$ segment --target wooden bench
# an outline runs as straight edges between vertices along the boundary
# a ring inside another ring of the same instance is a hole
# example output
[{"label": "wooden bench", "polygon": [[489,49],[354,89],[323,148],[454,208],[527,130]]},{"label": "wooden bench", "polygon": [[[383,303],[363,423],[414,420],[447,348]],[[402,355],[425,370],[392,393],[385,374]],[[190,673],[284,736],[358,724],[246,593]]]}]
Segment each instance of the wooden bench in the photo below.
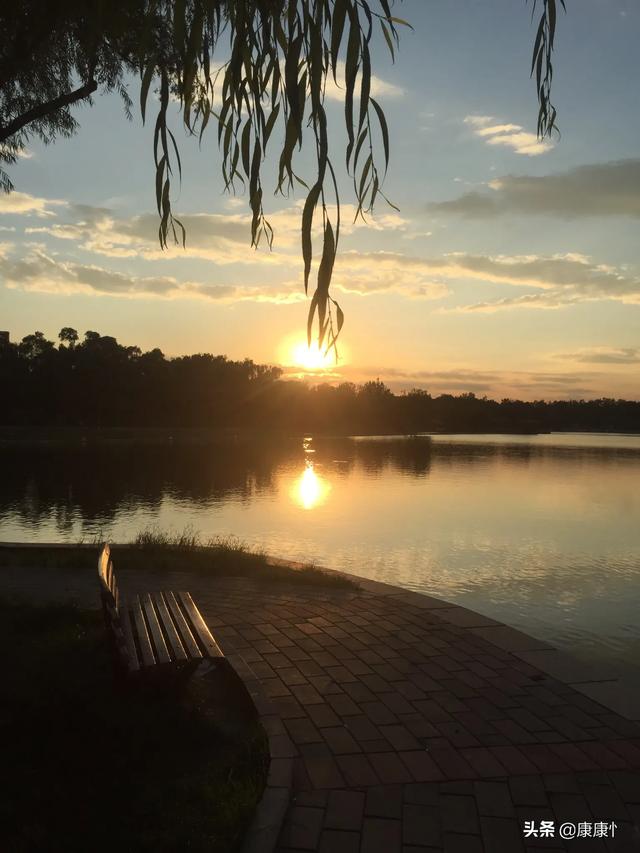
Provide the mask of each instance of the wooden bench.
[{"label": "wooden bench", "polygon": [[180,669],[193,669],[205,659],[217,663],[225,659],[189,592],[169,592],[147,593],[125,602],[121,599],[110,554],[109,544],[105,544],[98,559],[98,572],[102,604],[106,625],[120,662],[128,673],[172,665]]}]

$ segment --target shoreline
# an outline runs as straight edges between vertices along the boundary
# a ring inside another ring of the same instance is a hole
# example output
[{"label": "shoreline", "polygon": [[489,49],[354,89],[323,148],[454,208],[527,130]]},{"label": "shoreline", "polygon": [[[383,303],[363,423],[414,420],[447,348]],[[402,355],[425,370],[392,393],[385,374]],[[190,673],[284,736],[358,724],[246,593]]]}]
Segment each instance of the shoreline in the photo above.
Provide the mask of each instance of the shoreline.
[{"label": "shoreline", "polygon": [[[603,664],[584,661],[520,630],[465,607],[438,597],[324,566],[314,566],[322,572],[344,578],[364,593],[402,604],[409,604],[434,613],[441,619],[495,645],[503,651],[511,653],[524,662],[559,680],[630,720],[640,723],[640,686],[627,679],[612,675]],[[66,543],[62,542],[34,543],[0,541],[0,549],[68,549],[98,550],[101,545],[94,543]],[[304,569],[307,564],[271,555],[265,555],[267,565],[291,569],[293,573]],[[20,572],[45,571],[49,576],[54,572],[85,575],[85,568],[62,568],[52,566],[45,568],[21,567]],[[206,579],[206,574],[187,567],[180,573]],[[9,568],[0,566],[0,596],[3,590],[3,575]],[[114,548],[128,546],[115,542],[109,544]],[[94,607],[99,606],[97,593]],[[135,570],[128,570],[126,574],[133,575]],[[91,571],[87,565],[87,577]],[[212,574],[212,580],[220,579]],[[296,583],[294,575],[291,582]]]},{"label": "shoreline", "polygon": [[627,431],[542,430],[505,430],[444,432],[440,431],[400,433],[396,431],[348,432],[323,432],[303,431],[292,433],[277,430],[265,431],[249,427],[208,428],[201,427],[28,427],[0,427],[0,449],[18,446],[50,447],[55,446],[121,446],[136,445],[159,446],[202,446],[210,444],[234,442],[240,444],[249,442],[298,441],[313,433],[313,438],[320,440],[358,440],[382,438],[427,441],[433,437],[492,436],[535,437],[545,435],[581,435],[635,437],[640,434]]}]

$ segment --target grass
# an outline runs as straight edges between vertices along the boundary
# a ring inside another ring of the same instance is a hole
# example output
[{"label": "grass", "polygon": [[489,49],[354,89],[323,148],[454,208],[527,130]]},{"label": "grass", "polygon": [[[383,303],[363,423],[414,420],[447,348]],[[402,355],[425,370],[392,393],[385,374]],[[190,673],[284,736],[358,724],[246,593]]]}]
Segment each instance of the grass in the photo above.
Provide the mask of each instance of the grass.
[{"label": "grass", "polygon": [[[240,540],[234,537],[216,537],[203,541],[199,533],[188,527],[178,533],[168,532],[155,528],[141,530],[129,544],[111,546],[115,569],[150,569],[165,571],[183,570],[206,573],[211,576],[247,576],[266,582],[292,582],[300,584],[356,589],[357,583],[339,574],[323,570],[312,564],[286,565],[273,562],[263,552],[250,549]],[[58,545],[47,547],[22,547],[0,546],[0,566],[81,569],[94,568],[102,542],[95,540],[88,543],[80,542],[76,545]]]},{"label": "grass", "polygon": [[82,853],[121,850],[134,853],[186,851],[224,853],[236,850],[264,786],[268,761],[266,739],[247,698],[230,676],[213,673],[215,683],[193,678],[184,691],[141,689],[140,681],[124,690],[114,690],[113,672],[100,615],[64,606],[37,607],[0,602],[0,644],[10,655],[10,665],[4,667],[0,687],[0,741],[3,745],[0,766],[0,850],[10,853]]}]

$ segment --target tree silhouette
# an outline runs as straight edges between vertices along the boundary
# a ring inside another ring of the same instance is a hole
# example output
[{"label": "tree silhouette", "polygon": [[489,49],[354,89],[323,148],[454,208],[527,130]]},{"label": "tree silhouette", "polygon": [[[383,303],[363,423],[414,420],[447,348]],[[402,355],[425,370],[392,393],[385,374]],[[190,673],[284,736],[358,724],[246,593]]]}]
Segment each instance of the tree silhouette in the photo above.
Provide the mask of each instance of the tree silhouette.
[{"label": "tree silhouette", "polygon": [[380,379],[359,385],[351,383],[313,385],[283,377],[279,368],[202,353],[167,359],[158,348],[143,353],[139,347],[121,345],[114,337],[91,331],[76,345],[64,344],[78,336],[74,329],[64,327],[57,347],[39,331],[27,336],[20,342],[0,345],[0,426],[17,428],[21,438],[25,427],[56,427],[214,428],[252,430],[258,434],[313,435],[412,434],[423,432],[542,432],[552,430],[640,432],[640,402],[608,399],[581,401],[528,402],[506,399],[499,402],[471,394],[433,396],[421,389],[395,395]]},{"label": "tree silhouette", "polygon": [[[322,247],[307,322],[309,343],[315,324],[319,347],[334,348],[345,316],[329,292],[340,233],[340,202],[324,104],[328,76],[337,81],[344,57],[344,112],[347,135],[346,168],[352,178],[357,205],[356,218],[371,212],[379,196],[386,199],[382,187],[389,161],[390,139],[383,109],[371,95],[372,35],[377,25],[393,60],[398,43],[398,26],[410,26],[392,13],[395,0],[108,0],[25,0],[0,6],[0,183],[7,192],[13,187],[1,164],[12,165],[33,135],[46,143],[74,133],[78,125],[69,108],[98,92],[119,91],[129,118],[132,104],[127,85],[131,74],[140,77],[140,109],[145,120],[151,90],[158,94],[153,148],[160,245],[165,248],[170,238],[184,244],[187,234],[171,208],[171,180],[182,172],[179,150],[167,120],[170,104],[177,101],[186,130],[201,141],[212,118],[223,155],[222,175],[225,191],[246,187],[252,214],[251,243],[256,247],[263,237],[270,246],[274,236],[263,206],[262,166],[276,126],[282,127],[276,192],[286,195],[298,184],[307,190],[301,221],[304,288],[307,293],[313,258],[313,219],[319,206],[322,216]],[[542,8],[534,45],[532,66],[539,101],[538,134],[545,137],[555,129],[556,110],[551,103],[552,57],[558,0],[533,0],[533,15],[539,2]],[[316,163],[315,174],[309,184],[296,173],[294,159],[306,135],[311,137]],[[330,214],[329,198],[335,201],[336,212]],[[377,156],[382,142],[382,165]]]}]

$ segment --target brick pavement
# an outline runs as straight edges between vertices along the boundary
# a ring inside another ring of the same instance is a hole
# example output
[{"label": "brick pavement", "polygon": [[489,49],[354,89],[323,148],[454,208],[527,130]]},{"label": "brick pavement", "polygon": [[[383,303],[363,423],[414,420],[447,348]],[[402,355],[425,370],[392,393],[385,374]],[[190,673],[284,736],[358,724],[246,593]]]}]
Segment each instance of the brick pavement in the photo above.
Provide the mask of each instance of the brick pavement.
[{"label": "brick pavement", "polygon": [[[289,584],[269,585],[244,578],[206,580],[202,575],[180,573],[170,576],[148,572],[122,574],[126,590],[189,588],[226,654],[230,655],[247,683],[260,684],[260,712],[271,737],[271,783],[284,786],[292,777],[292,798],[277,843],[277,852],[314,851],[329,853],[520,853],[541,849],[603,853],[640,851],[640,726],[516,656],[532,639],[509,629],[468,611],[419,595],[364,581],[360,590]],[[568,821],[616,823],[615,837],[563,840],[556,835],[559,825]],[[524,821],[555,821],[554,838],[523,838]],[[93,581],[79,598],[96,595]]]},{"label": "brick pavement", "polygon": [[[262,709],[272,730],[280,735],[272,762],[293,771],[293,799],[278,841],[278,853],[319,850],[325,853],[516,853],[527,850],[640,851],[640,727],[487,640],[415,603],[417,598],[289,585],[273,588],[241,578],[209,584],[192,579],[191,591],[224,650],[241,657],[261,684],[268,701]],[[556,836],[562,822],[616,823],[615,837],[562,840]],[[557,825],[555,838],[523,838],[524,820],[552,820]]]}]

